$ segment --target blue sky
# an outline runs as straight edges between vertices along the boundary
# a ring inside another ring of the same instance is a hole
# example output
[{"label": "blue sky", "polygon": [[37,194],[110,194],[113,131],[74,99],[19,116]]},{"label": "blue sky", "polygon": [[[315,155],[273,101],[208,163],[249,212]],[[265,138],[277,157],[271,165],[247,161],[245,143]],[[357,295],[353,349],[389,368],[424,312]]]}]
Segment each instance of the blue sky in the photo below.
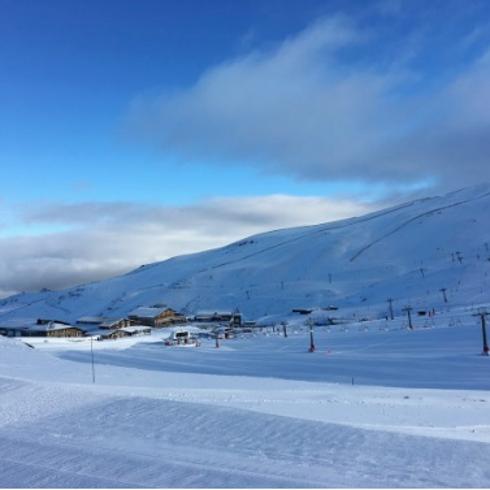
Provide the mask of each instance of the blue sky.
[{"label": "blue sky", "polygon": [[[362,27],[367,25],[381,38],[366,46],[356,47],[368,60],[373,58],[372,50],[377,50],[379,64],[411,37],[422,36],[424,30],[431,29],[430,48],[413,63],[425,75],[418,91],[445,76],[477,55],[488,38],[484,36],[469,50],[455,57],[452,48],[460,39],[471,35],[479,22],[483,25],[489,9],[488,2],[441,2],[407,2],[406,11],[399,15],[402,3],[388,2],[360,2],[296,1],[175,1],[143,0],[139,1],[1,0],[0,59],[2,68],[0,125],[1,161],[5,186],[3,197],[12,200],[47,197],[55,193],[61,199],[117,199],[120,194],[132,193],[131,199],[150,199],[164,202],[185,203],[204,196],[233,193],[246,195],[282,192],[303,195],[333,192],[345,186],[345,179],[306,181],[286,175],[269,175],[243,164],[215,172],[203,154],[193,165],[177,163],[171,151],[155,153],[121,135],[124,117],[133,98],[142,94],[158,93],[191,86],[208,68],[258,49],[268,49],[304,29],[318,18],[340,12],[357,16]],[[173,192],[161,194],[161,177],[174,186]],[[380,42],[391,42],[392,49],[384,49],[380,57]],[[454,8],[453,15],[440,19],[442,6],[445,12]],[[387,15],[381,15],[374,5],[386,5]],[[358,57],[359,53],[346,53],[345,58]],[[180,189],[183,179],[186,183],[186,192]]]},{"label": "blue sky", "polygon": [[245,167],[212,173],[204,158],[194,166],[178,165],[170,153],[154,153],[125,140],[121,132],[122,121],[132,98],[142,93],[152,93],[192,84],[206,68],[245,51],[256,35],[260,35],[262,42],[277,42],[282,36],[304,27],[312,16],[325,10],[321,2],[314,2],[305,9],[296,2],[289,2],[286,13],[280,1],[263,5],[259,2],[143,1],[3,1],[0,32],[2,79],[0,125],[2,166],[5,170],[3,197],[14,201],[52,197],[74,200],[90,199],[113,200],[129,194],[131,199],[178,203],[185,203],[208,195],[237,193],[245,195],[274,192],[315,193],[336,189],[332,184],[304,184],[283,176],[276,178],[261,176]]},{"label": "blue sky", "polygon": [[[428,194],[490,179],[489,151],[490,55],[490,3],[483,0],[376,0],[370,1],[260,0],[0,0],[0,211],[0,247],[8,251],[9,263],[26,263],[35,268],[48,256],[67,257],[74,269],[65,280],[50,280],[53,265],[39,267],[40,279],[31,287],[68,285],[83,278],[75,272],[88,267],[96,278],[132,267],[138,263],[219,244],[266,228],[319,222],[370,209],[421,192]],[[104,267],[114,250],[96,258],[73,244],[75,229],[87,233],[105,233],[117,214],[122,234],[143,232],[126,229],[128,221],[116,206],[127,211],[139,205],[138,220],[161,238],[160,250],[141,243],[122,252],[113,268]],[[264,213],[254,228],[236,219],[233,232],[165,246],[183,231],[167,214],[184,213],[191,224],[197,214],[215,230],[218,204]],[[4,277],[19,277],[19,266],[0,264]],[[145,218],[158,206],[168,221],[154,223]],[[57,251],[37,253],[39,239],[51,244],[60,243]],[[30,284],[11,284],[7,278],[0,292],[31,288]],[[284,215],[282,207],[292,197],[299,214]],[[85,207],[84,222],[73,218],[73,203]],[[102,225],[88,210],[105,215]],[[23,254],[13,253],[21,240]],[[66,211],[62,219],[54,209]]]}]

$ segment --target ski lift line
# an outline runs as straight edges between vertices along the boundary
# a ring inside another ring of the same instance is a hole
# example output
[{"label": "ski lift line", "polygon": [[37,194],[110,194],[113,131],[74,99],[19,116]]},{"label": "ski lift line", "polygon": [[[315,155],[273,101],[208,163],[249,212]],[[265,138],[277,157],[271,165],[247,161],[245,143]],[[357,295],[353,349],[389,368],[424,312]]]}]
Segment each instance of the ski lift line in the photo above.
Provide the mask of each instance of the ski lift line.
[{"label": "ski lift line", "polygon": [[[350,218],[348,223],[336,225],[328,224],[320,229],[316,229],[310,232],[307,232],[301,235],[281,242],[254,252],[250,254],[218,264],[209,267],[198,271],[197,274],[199,274],[241,261],[259,255],[263,253],[280,247],[284,245],[308,238],[314,235],[321,234],[327,231],[340,229],[366,222],[382,216],[384,216],[411,206],[420,201],[412,201],[412,202],[400,205],[391,209],[374,213],[365,217],[354,218]],[[352,220],[356,220],[353,223]]]},{"label": "ski lift line", "polygon": [[399,225],[396,228],[375,240],[362,248],[355,254],[351,257],[350,262],[352,262],[357,259],[360,255],[373,246],[388,237],[394,234],[406,226],[407,226],[418,219],[428,216],[443,210],[448,209],[462,205],[481,199],[490,195],[490,192],[482,195],[474,199],[469,199],[455,203],[430,210],[413,217]]},{"label": "ski lift line", "polygon": [[[382,210],[371,214],[365,217],[355,218],[349,218],[347,223],[339,224],[330,224],[326,225],[320,229],[316,229],[310,232],[307,232],[301,235],[281,242],[252,253],[242,257],[224,262],[199,270],[195,273],[179,278],[180,282],[192,279],[196,275],[205,273],[231,264],[240,262],[269,251],[294,242],[299,241],[314,235],[321,234],[327,231],[340,229],[373,220],[379,217],[388,215],[403,209],[410,207],[419,202],[424,201],[421,199],[396,206],[388,210]],[[139,289],[139,291],[146,291],[155,289],[168,287],[164,282],[156,285],[148,286]],[[147,270],[151,265],[140,270]],[[121,299],[128,293],[124,293]],[[162,263],[158,261],[155,265]],[[173,260],[171,258],[167,260]]]},{"label": "ski lift line", "polygon": [[0,318],[2,318],[7,315],[18,309],[23,308],[27,306],[31,306],[37,303],[43,302],[43,300],[46,304],[48,306],[61,311],[66,314],[72,314],[70,313],[72,312],[65,308],[56,305],[51,303],[51,301],[55,301],[54,300],[41,298],[41,299],[36,300],[28,303],[19,305],[18,308],[14,308],[13,310],[10,310],[2,314],[0,314]]},{"label": "ski lift line", "polygon": [[46,302],[46,304],[49,306],[55,309],[57,309],[67,314],[71,314],[71,311],[65,308],[61,307],[57,305],[52,304],[48,299]]},{"label": "ski lift line", "polygon": [[34,304],[46,301],[45,299],[37,299],[37,300],[26,303],[19,305],[18,306],[18,307],[1,314],[0,313],[0,318],[2,318],[17,310],[18,309],[34,305]]},{"label": "ski lift line", "polygon": [[[365,217],[356,218],[352,218],[348,220],[350,222],[337,225],[328,224],[321,228],[300,235],[254,252],[250,254],[214,265],[198,271],[197,274],[204,273],[213,270],[248,259],[269,251],[283,246],[315,235],[324,233],[326,231],[341,229],[378,218],[412,206],[417,203],[425,201],[422,199],[400,205],[390,209],[374,213]],[[446,209],[460,205],[483,198],[490,195],[490,192],[474,199],[470,199],[433,209],[408,220],[391,232],[379,238],[356,253],[350,260],[352,262],[366,250],[378,242],[419,218]]]},{"label": "ski lift line", "polygon": [[[196,272],[198,274],[252,257],[289,243],[306,238],[312,235],[324,233],[326,231],[344,228],[375,219],[412,206],[429,199],[421,199],[400,205],[387,210],[373,213],[365,217],[356,218],[352,218],[346,223],[337,225],[333,224],[327,225],[321,228],[294,238],[266,248],[243,257],[212,266]],[[391,232],[383,236],[359,250],[350,260],[351,262],[355,260],[365,251],[380,241],[417,219],[426,215],[430,215],[441,210],[453,207],[484,198],[490,195],[490,191],[473,199],[470,199],[432,210],[417,216],[404,223]],[[165,261],[161,261],[154,264],[149,264],[144,268],[140,270],[147,270],[165,262],[175,259],[171,258]],[[166,287],[166,283],[145,287],[140,290],[146,290]],[[28,306],[45,301],[44,297],[27,303]],[[0,318],[4,317],[13,311],[11,311],[0,314]],[[65,311],[60,307],[47,303],[50,306]],[[141,269],[136,269],[123,275],[128,275]],[[14,310],[27,306],[24,304]]]}]

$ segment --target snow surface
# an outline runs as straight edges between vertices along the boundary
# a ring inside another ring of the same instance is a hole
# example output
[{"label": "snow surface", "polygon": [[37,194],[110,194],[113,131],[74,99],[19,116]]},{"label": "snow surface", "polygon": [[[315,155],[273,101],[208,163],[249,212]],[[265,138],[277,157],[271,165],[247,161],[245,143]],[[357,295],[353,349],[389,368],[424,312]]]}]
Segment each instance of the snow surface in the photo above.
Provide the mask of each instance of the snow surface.
[{"label": "snow surface", "polygon": [[116,317],[126,315],[135,308],[160,303],[189,314],[202,310],[232,310],[237,307],[250,319],[273,314],[282,314],[296,307],[339,305],[342,311],[369,306],[373,315],[385,314],[387,294],[395,299],[395,309],[399,312],[405,302],[422,307],[439,307],[444,305],[440,288],[446,288],[451,305],[486,302],[490,267],[490,184],[485,184],[438,197],[411,202],[361,217],[313,226],[280,230],[253,236],[219,249],[173,258],[166,261],[143,266],[125,275],[64,290],[20,294],[0,301],[0,325],[18,319],[50,318],[69,321],[88,315]]},{"label": "snow surface", "polygon": [[[226,247],[145,266],[126,275],[57,292],[25,293],[0,301],[0,325],[19,324],[40,317],[71,321],[85,315],[123,316],[136,307],[161,303],[189,312],[238,308],[263,326],[287,320],[287,338],[272,328],[257,329],[230,340],[221,340],[217,349],[213,339],[203,339],[200,348],[165,347],[163,340],[173,329],[153,330],[151,335],[100,342],[89,339],[0,338],[0,487],[490,487],[490,357],[481,356],[482,344],[479,319],[473,316],[481,306],[488,306],[490,186],[484,185],[436,198],[417,201],[359,218],[317,226],[275,231],[246,239]],[[314,327],[316,352],[308,353],[309,335],[304,316],[290,313],[291,308],[332,305],[339,305],[338,313],[316,309],[311,317],[320,324],[329,316],[341,317],[341,325]],[[410,331],[401,307],[412,304],[414,329]],[[388,296],[394,299],[395,320],[385,320]],[[435,308],[435,316],[418,316],[417,310]],[[447,288],[448,303],[444,303],[440,288]],[[96,378],[92,383],[92,351]],[[199,332],[199,325],[186,327]]]},{"label": "snow surface", "polygon": [[316,353],[308,353],[308,332],[302,320],[290,321],[287,339],[270,328],[223,342],[215,349],[213,340],[204,340],[201,348],[182,349],[163,346],[162,337],[154,331],[151,337],[94,343],[96,383],[92,383],[90,342],[57,341],[37,344],[33,350],[19,340],[0,338],[0,486],[4,487],[306,487],[351,486],[376,487],[478,487],[490,485],[490,358],[481,356],[480,333],[475,318],[447,327],[448,315],[439,315],[430,327],[408,331],[401,318],[386,322],[375,321],[315,329]]}]

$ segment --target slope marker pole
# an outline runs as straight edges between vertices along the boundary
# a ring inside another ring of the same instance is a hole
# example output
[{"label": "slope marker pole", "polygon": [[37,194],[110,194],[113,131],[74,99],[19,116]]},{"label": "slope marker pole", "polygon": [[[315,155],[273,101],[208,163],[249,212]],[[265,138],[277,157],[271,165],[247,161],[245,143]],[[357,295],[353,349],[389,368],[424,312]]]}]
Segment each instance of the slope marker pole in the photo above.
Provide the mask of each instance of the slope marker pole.
[{"label": "slope marker pole", "polygon": [[91,359],[92,377],[92,381],[95,385],[95,366],[94,359],[93,342],[93,338],[92,335],[90,340],[91,342]]}]

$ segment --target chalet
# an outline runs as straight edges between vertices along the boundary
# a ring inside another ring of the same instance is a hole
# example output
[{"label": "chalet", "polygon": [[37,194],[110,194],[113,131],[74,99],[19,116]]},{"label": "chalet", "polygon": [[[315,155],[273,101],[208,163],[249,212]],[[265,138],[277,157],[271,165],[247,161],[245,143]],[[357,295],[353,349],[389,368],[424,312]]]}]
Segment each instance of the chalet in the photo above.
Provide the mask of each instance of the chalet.
[{"label": "chalet", "polygon": [[39,319],[35,324],[14,325],[9,327],[2,327],[0,330],[2,335],[5,335],[13,337],[17,336],[28,337],[80,337],[85,335],[85,332],[80,328],[60,321]]},{"label": "chalet", "polygon": [[185,316],[166,306],[151,307],[140,307],[130,312],[128,317],[131,322],[131,325],[140,325],[149,326],[157,328],[186,322]]},{"label": "chalet", "polygon": [[131,321],[129,319],[123,318],[119,318],[117,319],[105,319],[102,323],[98,324],[98,327],[102,329],[109,329],[113,330],[128,327],[131,325]]},{"label": "chalet", "polygon": [[[33,330],[33,335],[39,334],[39,336],[54,337],[81,337],[85,335],[85,332],[80,328],[76,326],[56,323],[52,322],[46,326],[46,330]],[[45,335],[42,333],[45,332]]]},{"label": "chalet", "polygon": [[203,322],[208,323],[229,321],[231,318],[231,312],[220,312],[214,311],[216,312],[206,311],[200,311],[193,316],[193,321],[198,322]]},{"label": "chalet", "polygon": [[0,329],[0,335],[10,337],[21,336],[22,329],[20,327],[16,326],[1,326]]},{"label": "chalet", "polygon": [[64,321],[58,320],[44,319],[38,318],[36,321],[36,325],[47,325],[53,322],[64,325],[70,325],[69,323]]},{"label": "chalet", "polygon": [[27,332],[26,336],[35,336],[58,337],[80,337],[85,335],[85,332],[80,328],[76,326],[71,325],[65,322],[55,320],[51,321],[38,320],[35,325]]},{"label": "chalet", "polygon": [[76,325],[81,327],[82,329],[86,331],[88,335],[101,337],[105,332],[107,330],[114,330],[130,326],[131,324],[130,320],[125,318],[110,318],[99,316],[83,316],[76,321]]},{"label": "chalet", "polygon": [[116,339],[126,337],[146,335],[151,335],[151,328],[143,326],[135,326],[131,327],[129,326],[121,328],[112,330],[107,333],[105,333],[100,336],[102,340],[109,339]]},{"label": "chalet", "polygon": [[208,311],[203,312],[199,312],[193,317],[193,321],[201,323],[230,323],[231,326],[237,327],[241,326],[242,322],[242,317],[241,313],[237,310],[233,311],[216,311],[212,312]]}]

